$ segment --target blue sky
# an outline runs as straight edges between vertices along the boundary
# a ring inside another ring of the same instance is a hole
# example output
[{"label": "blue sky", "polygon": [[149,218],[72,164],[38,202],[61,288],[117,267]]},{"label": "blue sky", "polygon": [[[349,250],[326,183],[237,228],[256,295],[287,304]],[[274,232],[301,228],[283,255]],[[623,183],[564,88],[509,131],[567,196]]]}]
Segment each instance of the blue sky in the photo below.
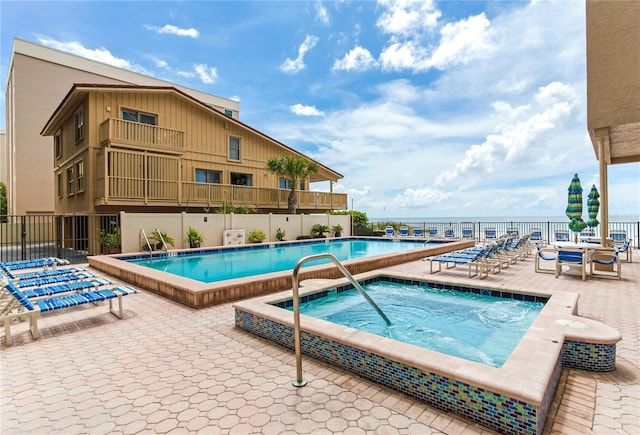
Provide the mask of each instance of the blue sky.
[{"label": "blue sky", "polygon": [[[5,86],[13,39],[20,38],[239,101],[241,120],[345,175],[333,190],[349,194],[349,205],[368,214],[369,218],[474,216],[564,216],[568,186],[574,172],[578,172],[586,194],[593,183],[598,186],[598,165],[586,128],[585,6],[583,1],[442,1],[164,1],[46,2],[0,1],[2,82]],[[640,164],[612,165],[609,170],[609,215],[640,215]],[[0,129],[4,128],[5,116],[3,91]]]}]

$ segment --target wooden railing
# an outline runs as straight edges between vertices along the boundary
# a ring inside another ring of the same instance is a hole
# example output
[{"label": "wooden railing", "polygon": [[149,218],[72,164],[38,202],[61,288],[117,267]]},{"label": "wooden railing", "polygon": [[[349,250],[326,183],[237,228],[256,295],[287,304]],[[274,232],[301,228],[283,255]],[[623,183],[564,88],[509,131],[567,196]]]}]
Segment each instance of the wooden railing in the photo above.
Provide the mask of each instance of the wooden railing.
[{"label": "wooden railing", "polygon": [[120,144],[130,146],[148,147],[169,151],[184,152],[184,132],[177,130],[140,123],[122,120],[114,118],[109,118],[100,125],[100,140],[101,144]]},{"label": "wooden railing", "polygon": [[[224,204],[229,204],[235,207],[244,206],[252,208],[271,209],[287,209],[288,203],[289,190],[252,187],[233,185],[155,180],[144,180],[110,176],[108,180],[109,192],[105,199],[107,203],[116,200],[121,203],[125,201],[144,204],[161,202],[167,205],[172,202],[177,206],[189,206],[218,207]],[[338,193],[297,191],[298,200],[297,205],[299,209],[318,210],[318,211],[347,209],[347,195]]]}]

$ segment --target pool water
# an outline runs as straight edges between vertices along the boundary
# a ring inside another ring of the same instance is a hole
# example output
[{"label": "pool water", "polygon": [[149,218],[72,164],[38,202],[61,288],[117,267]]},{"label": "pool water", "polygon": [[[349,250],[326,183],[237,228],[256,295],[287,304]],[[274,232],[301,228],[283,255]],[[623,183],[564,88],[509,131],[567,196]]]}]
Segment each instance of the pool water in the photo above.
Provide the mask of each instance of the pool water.
[{"label": "pool water", "polygon": [[[292,270],[300,259],[306,256],[323,253],[330,253],[341,261],[394,253],[426,247],[425,242],[416,241],[347,239],[337,241],[327,240],[277,245],[264,244],[231,249],[220,249],[194,253],[185,252],[175,256],[143,257],[127,260],[129,262],[196,280],[208,283],[288,270]],[[305,266],[329,263],[329,258],[306,262]]]},{"label": "pool water", "polygon": [[515,300],[449,290],[435,289],[424,285],[420,286],[388,282],[376,282],[362,286],[389,319],[392,325],[387,325],[371,305],[354,289],[338,293],[332,290],[326,297],[300,303],[300,312],[306,315],[414,345],[495,367],[501,367],[508,358],[543,307],[545,303]]}]

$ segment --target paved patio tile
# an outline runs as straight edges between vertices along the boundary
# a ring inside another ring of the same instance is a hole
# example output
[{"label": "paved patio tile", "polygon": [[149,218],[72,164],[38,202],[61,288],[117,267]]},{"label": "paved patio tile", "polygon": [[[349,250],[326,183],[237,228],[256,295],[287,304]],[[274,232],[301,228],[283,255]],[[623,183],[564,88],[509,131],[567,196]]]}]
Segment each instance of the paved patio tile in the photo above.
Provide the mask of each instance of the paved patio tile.
[{"label": "paved patio tile", "polygon": [[[492,431],[457,416],[436,409],[337,368],[309,358],[304,358],[304,375],[309,385],[297,389],[290,384],[296,375],[294,353],[235,328],[231,303],[195,311],[144,290],[124,299],[125,318],[119,321],[100,306],[42,316],[39,322],[42,339],[32,340],[25,322],[13,325],[14,346],[0,345],[0,432],[9,434],[40,433],[55,434],[160,433],[245,434],[320,433],[387,434],[492,434]],[[489,283],[509,288],[562,290],[580,293],[579,314],[617,328],[624,337],[617,349],[617,370],[607,374],[564,369],[544,434],[573,434],[640,433],[640,329],[638,315],[640,308],[640,263],[623,264],[623,280],[599,279],[582,280],[569,277],[534,273],[531,258],[483,281],[468,278],[465,271],[455,269],[430,276],[423,261],[390,267],[398,273],[422,270],[425,278],[476,284]]]}]

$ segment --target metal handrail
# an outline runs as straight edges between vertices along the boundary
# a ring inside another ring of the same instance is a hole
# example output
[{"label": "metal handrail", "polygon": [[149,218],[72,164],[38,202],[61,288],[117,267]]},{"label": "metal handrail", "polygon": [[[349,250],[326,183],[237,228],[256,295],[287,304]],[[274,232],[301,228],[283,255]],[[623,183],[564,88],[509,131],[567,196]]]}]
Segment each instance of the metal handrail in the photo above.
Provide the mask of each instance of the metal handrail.
[{"label": "metal handrail", "polygon": [[301,351],[299,301],[299,281],[298,279],[299,271],[303,264],[309,261],[324,258],[329,258],[338,268],[349,281],[372,306],[385,321],[388,325],[392,324],[388,318],[371,298],[357,281],[338,259],[333,254],[326,253],[307,256],[300,259],[293,271],[293,303],[294,325],[294,335],[296,362],[296,368],[297,378],[291,383],[297,387],[305,386],[307,382],[302,376],[302,358]]},{"label": "metal handrail", "polygon": [[165,241],[159,228],[157,228],[156,227],[155,232],[158,236],[159,237],[161,242],[162,242],[163,248],[166,254],[167,252],[168,254],[168,247]]},{"label": "metal handrail", "polygon": [[150,256],[151,258],[152,254],[152,247],[144,230],[144,229],[141,228],[139,231],[139,240],[141,235],[143,239],[144,238],[145,241],[149,250]]}]

